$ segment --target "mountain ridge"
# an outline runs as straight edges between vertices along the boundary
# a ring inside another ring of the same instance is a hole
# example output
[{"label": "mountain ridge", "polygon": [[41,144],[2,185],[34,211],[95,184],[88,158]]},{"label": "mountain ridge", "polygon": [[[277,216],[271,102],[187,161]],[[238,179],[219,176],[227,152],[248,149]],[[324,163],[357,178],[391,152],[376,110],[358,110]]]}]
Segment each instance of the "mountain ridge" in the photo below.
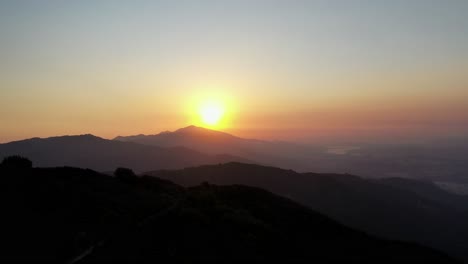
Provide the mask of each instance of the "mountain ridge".
[{"label": "mountain ridge", "polygon": [[120,166],[135,168],[137,172],[151,170],[155,168],[165,169],[174,168],[180,168],[205,164],[213,164],[231,161],[247,161],[247,159],[223,153],[215,154],[207,154],[182,146],[169,147],[167,148],[147,145],[131,142],[114,141],[102,138],[89,134],[75,135],[60,136],[45,138],[34,138],[0,144],[0,158],[12,155],[19,155],[26,156],[36,161],[39,166],[47,167],[62,166],[72,166],[89,168],[100,171],[108,171]]},{"label": "mountain ridge", "polygon": [[340,222],[352,227],[386,238],[413,241],[446,251],[468,260],[468,255],[464,246],[468,243],[468,229],[466,225],[468,218],[468,196],[460,196],[446,192],[432,184],[403,179],[393,180],[379,180],[365,179],[351,174],[317,173],[299,173],[294,171],[267,166],[231,162],[226,164],[212,165],[207,165],[176,170],[153,171],[144,174],[172,181],[183,186],[191,186],[206,182],[213,184],[223,185],[240,184],[262,188],[300,203],[325,214]]},{"label": "mountain ridge", "polygon": [[193,125],[189,125],[189,126],[184,127],[171,131],[166,130],[155,134],[143,134],[124,136],[118,136],[113,139],[114,140],[124,140],[127,138],[148,137],[164,135],[171,134],[180,134],[201,133],[208,133],[212,134],[221,135],[228,137],[239,139],[241,139],[241,138],[233,135],[226,132],[221,131],[197,126]]},{"label": "mountain ridge", "polygon": [[330,145],[326,142],[311,144],[300,144],[292,142],[276,141],[268,141],[256,139],[245,139],[224,132],[197,127],[190,126],[171,132],[153,135],[140,135],[132,137],[119,137],[114,140],[129,141],[144,144],[164,147],[183,146],[206,153],[213,154],[224,153],[240,157],[266,165],[293,169],[300,172],[306,172],[311,171],[323,173],[350,173],[369,178],[387,178],[396,176],[442,182],[464,184],[468,183],[466,173],[468,161],[468,146],[464,143],[446,145],[434,144],[382,144],[350,143],[343,145],[344,151],[334,151],[333,148],[341,145]]},{"label": "mountain ridge", "polygon": [[0,240],[4,246],[0,247],[0,260],[5,262],[16,261],[42,261],[52,263],[75,263],[134,262],[193,263],[197,262],[228,263],[251,262],[263,263],[277,261],[297,263],[325,262],[330,263],[341,263],[350,261],[388,263],[458,263],[454,259],[439,251],[412,243],[382,239],[345,226],[320,213],[265,190],[241,185],[221,186],[206,184],[189,188],[179,186],[169,181],[147,176],[143,178],[128,174],[124,177],[116,172],[114,177],[79,168],[38,168],[9,166],[0,164],[2,180],[0,229],[2,233]]},{"label": "mountain ridge", "polygon": [[[224,153],[245,158],[262,164],[273,165],[277,167],[292,168],[301,170],[305,170],[310,167],[309,163],[296,158],[296,156],[311,152],[318,151],[308,146],[303,146],[293,143],[278,141],[268,141],[256,139],[245,139],[225,132],[194,126],[189,126],[170,132],[150,135],[120,136],[113,139],[117,141],[132,142],[141,144],[164,147],[184,146],[205,153],[211,154]],[[294,158],[289,157],[294,155]]]}]

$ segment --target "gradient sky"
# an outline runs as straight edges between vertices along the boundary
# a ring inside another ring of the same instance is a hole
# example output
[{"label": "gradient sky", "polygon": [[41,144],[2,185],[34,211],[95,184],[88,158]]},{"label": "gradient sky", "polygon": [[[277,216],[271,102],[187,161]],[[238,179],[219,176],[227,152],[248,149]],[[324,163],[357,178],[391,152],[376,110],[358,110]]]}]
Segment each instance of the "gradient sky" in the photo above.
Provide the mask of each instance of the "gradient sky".
[{"label": "gradient sky", "polygon": [[173,130],[194,123],[194,106],[198,101],[212,98],[225,101],[228,113],[223,129],[243,137],[312,141],[327,138],[360,139],[408,139],[468,134],[468,1],[398,1],[345,1],[242,1],[195,1],[42,1],[0,0],[0,142],[31,137],[89,133],[108,138],[119,135],[156,133],[163,130]]}]

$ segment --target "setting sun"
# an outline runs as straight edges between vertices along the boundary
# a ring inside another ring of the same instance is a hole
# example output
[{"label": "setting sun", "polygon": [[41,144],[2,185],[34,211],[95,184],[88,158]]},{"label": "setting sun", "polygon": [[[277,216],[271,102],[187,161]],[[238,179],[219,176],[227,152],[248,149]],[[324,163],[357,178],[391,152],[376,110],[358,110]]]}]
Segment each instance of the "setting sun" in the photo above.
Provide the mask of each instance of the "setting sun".
[{"label": "setting sun", "polygon": [[208,102],[201,105],[199,110],[199,114],[201,118],[202,121],[205,125],[214,126],[218,124],[222,118],[224,114],[224,107],[219,103],[212,102]]}]

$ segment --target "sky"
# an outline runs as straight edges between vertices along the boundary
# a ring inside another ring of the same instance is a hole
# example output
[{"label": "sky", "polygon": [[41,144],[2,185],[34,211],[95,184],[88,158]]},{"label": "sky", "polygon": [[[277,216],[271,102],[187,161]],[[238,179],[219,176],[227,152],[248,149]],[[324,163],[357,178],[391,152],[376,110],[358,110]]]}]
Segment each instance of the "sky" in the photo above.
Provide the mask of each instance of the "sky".
[{"label": "sky", "polygon": [[223,121],[215,128],[246,137],[311,142],[323,140],[414,140],[436,137],[468,135],[468,5],[468,1],[395,0],[309,1],[202,0],[174,1],[46,1],[0,0],[0,143],[25,138],[91,133],[108,139],[118,135],[151,134],[200,123],[197,110],[205,101],[216,102],[224,106]]}]

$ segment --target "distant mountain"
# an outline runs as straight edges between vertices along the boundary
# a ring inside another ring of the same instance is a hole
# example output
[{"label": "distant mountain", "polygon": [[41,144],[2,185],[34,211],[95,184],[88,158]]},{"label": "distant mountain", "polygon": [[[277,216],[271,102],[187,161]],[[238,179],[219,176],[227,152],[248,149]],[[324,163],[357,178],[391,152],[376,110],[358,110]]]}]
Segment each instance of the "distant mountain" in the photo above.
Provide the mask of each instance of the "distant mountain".
[{"label": "distant mountain", "polygon": [[154,135],[141,135],[115,138],[116,141],[123,141],[163,147],[170,147],[181,146],[207,153],[214,154],[223,153],[243,157],[260,164],[291,169],[301,172],[313,171],[318,172],[349,173],[371,178],[401,177],[453,183],[468,184],[468,178],[466,172],[468,168],[468,144],[457,141],[457,145],[453,142],[420,144],[355,144],[331,146],[326,143],[306,144],[299,144],[288,142],[268,141],[240,138],[226,133],[193,126],[189,126],[172,132],[165,132]]},{"label": "distant mountain", "polygon": [[146,174],[173,181],[184,186],[191,186],[206,182],[222,185],[241,184],[263,188],[280,195],[287,197],[325,214],[344,224],[387,238],[414,241],[440,249],[468,260],[468,196],[453,195],[442,190],[432,183],[401,179],[369,180],[347,174],[332,174],[298,173],[288,170],[249,164],[235,163],[229,163],[220,165],[196,167],[173,171],[154,171]]},{"label": "distant mountain", "polygon": [[88,168],[100,171],[112,170],[117,167],[121,166],[126,167],[131,167],[138,171],[144,171],[156,169],[173,169],[206,164],[215,164],[230,161],[245,161],[246,159],[229,155],[211,155],[202,153],[183,147],[164,148],[133,143],[108,140],[91,135],[80,135],[78,136],[68,136],[45,138],[36,138],[2,144],[0,144],[0,159],[10,155],[20,155],[25,156],[35,161],[38,166],[46,167],[55,166],[72,166]]},{"label": "distant mountain", "polygon": [[[238,143],[245,140],[223,132],[194,126],[190,126],[176,130],[173,132],[167,131],[154,135],[147,135],[139,134],[141,135],[122,137],[124,136],[117,136],[114,140],[139,143],[143,144],[170,147],[192,145],[195,147],[199,147],[204,148],[205,152],[218,152],[229,147],[234,143]],[[249,142],[263,142],[258,140],[246,140]]]},{"label": "distant mountain", "polygon": [[323,149],[291,143],[276,141],[266,141],[254,139],[246,139],[234,136],[230,134],[222,132],[194,126],[190,126],[171,132],[166,131],[155,135],[150,135],[120,136],[115,138],[116,141],[131,142],[148,145],[163,147],[185,147],[206,153],[215,154],[224,153],[243,157],[261,164],[272,165],[287,168],[294,168],[300,170],[306,170],[311,168],[310,163],[305,159],[311,155],[320,153]]},{"label": "distant mountain", "polygon": [[152,177],[136,177],[129,174],[125,177],[112,177],[89,170],[73,168],[40,168],[0,166],[1,183],[0,202],[2,213],[0,220],[1,235],[0,260],[3,264],[15,261],[58,263],[112,263],[116,262],[175,263],[252,263],[349,263],[457,263],[452,259],[440,252],[410,243],[384,240],[344,226],[323,215],[291,201],[261,189],[237,185],[231,186],[218,186],[207,184],[191,188],[184,188],[170,182]]}]

